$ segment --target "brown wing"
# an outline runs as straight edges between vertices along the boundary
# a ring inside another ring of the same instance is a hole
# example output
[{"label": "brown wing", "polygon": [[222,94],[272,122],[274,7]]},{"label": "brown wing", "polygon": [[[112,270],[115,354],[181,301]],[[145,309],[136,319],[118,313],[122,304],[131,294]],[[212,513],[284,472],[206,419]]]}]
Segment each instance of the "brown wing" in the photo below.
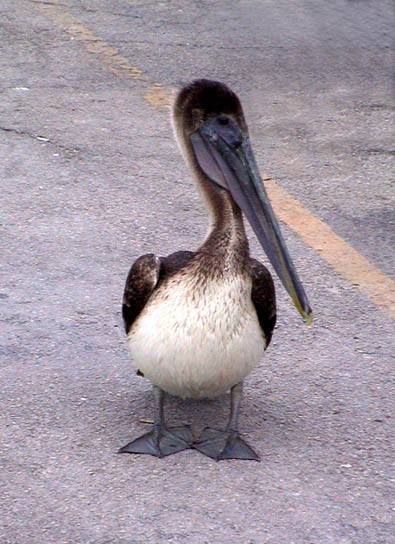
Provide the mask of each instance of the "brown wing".
[{"label": "brown wing", "polygon": [[153,292],[163,280],[176,273],[192,259],[194,253],[187,251],[179,251],[168,256],[159,258],[153,254],[147,254],[140,257],[133,263],[126,280],[123,298],[122,312],[126,333],[128,334],[134,322],[145,306]]},{"label": "brown wing", "polygon": [[276,308],[275,289],[271,274],[265,266],[255,259],[251,259],[252,277],[252,289],[251,296],[257,315],[258,319],[266,340],[266,349],[270,343],[276,320]]},{"label": "brown wing", "polygon": [[123,298],[122,312],[126,333],[128,334],[135,320],[142,310],[155,288],[159,279],[161,264],[160,259],[153,254],[147,254],[140,257],[133,263],[126,280]]}]

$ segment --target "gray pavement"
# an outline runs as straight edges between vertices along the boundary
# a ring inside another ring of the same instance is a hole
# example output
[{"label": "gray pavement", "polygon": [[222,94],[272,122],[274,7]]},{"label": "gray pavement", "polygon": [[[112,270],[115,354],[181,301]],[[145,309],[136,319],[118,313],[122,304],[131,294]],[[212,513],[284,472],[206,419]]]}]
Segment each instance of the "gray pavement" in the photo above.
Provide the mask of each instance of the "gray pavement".
[{"label": "gray pavement", "polygon": [[[391,170],[394,152],[391,76],[393,9],[390,1],[243,0],[138,2],[119,0],[45,1],[1,0],[0,15],[1,278],[1,363],[0,542],[6,544],[90,544],[201,543],[390,544],[393,540],[391,416],[393,412],[393,322],[367,297],[332,268],[284,224],[284,233],[316,314],[314,326],[305,329],[278,281],[279,321],[271,347],[247,381],[241,424],[243,433],[262,457],[262,462],[215,462],[191,450],[162,460],[144,456],[115,455],[119,447],[148,427],[139,421],[153,416],[150,384],[136,376],[120,326],[120,303],[124,280],[134,257],[149,251],[164,255],[177,249],[195,249],[206,229],[205,211],[173,139],[167,110],[150,105],[144,97],[154,82],[169,90],[192,78],[204,76],[224,80],[241,95],[260,167],[386,275],[393,274],[394,257]],[[207,424],[224,425],[229,400],[225,395],[211,402],[168,400],[168,420],[195,424],[197,431]],[[116,75],[98,49],[96,36],[143,73],[137,78]],[[257,258],[265,259],[253,237],[250,244]],[[77,31],[88,40],[73,38]]]}]

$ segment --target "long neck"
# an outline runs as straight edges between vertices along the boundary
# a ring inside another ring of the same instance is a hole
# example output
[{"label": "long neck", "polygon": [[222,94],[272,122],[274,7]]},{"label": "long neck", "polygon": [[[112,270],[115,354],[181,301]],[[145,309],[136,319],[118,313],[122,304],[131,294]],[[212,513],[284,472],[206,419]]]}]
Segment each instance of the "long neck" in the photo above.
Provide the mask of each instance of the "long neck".
[{"label": "long neck", "polygon": [[204,183],[200,183],[209,213],[210,222],[208,232],[204,241],[198,250],[198,253],[204,255],[205,259],[210,259],[227,268],[230,267],[234,269],[244,268],[249,256],[249,250],[248,241],[243,223],[242,212],[228,191],[224,190],[217,191],[207,179]]}]

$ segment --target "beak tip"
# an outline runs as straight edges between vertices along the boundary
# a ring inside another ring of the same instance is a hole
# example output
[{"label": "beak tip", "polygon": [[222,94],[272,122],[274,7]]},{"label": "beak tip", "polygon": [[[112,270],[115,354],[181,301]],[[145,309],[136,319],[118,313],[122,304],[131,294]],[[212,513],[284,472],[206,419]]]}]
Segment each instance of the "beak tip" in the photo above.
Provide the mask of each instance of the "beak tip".
[{"label": "beak tip", "polygon": [[313,315],[311,310],[308,311],[310,312],[304,312],[303,315],[304,324],[307,326],[311,326],[313,322]]}]

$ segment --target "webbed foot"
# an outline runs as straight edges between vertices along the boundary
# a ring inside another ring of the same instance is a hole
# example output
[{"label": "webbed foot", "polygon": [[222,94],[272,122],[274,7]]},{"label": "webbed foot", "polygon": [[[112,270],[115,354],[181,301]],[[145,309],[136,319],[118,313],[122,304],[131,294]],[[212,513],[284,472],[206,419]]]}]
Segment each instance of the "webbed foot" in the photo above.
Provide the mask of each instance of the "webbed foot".
[{"label": "webbed foot", "polygon": [[233,430],[219,430],[206,427],[203,431],[198,441],[193,444],[193,447],[205,455],[217,461],[227,459],[239,459],[260,461],[259,457],[251,447],[242,439],[237,431]]},{"label": "webbed foot", "polygon": [[132,441],[120,449],[117,453],[148,454],[161,458],[190,448],[192,443],[192,432],[189,425],[168,428],[162,425],[156,425],[153,430]]}]

